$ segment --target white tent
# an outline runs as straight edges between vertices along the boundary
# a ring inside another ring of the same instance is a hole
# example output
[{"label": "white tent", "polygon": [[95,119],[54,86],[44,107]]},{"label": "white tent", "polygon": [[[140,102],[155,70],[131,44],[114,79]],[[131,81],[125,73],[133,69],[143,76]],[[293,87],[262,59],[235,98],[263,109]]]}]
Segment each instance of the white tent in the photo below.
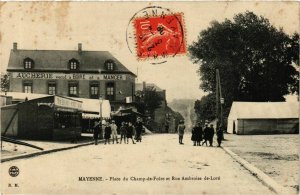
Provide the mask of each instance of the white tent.
[{"label": "white tent", "polygon": [[230,112],[228,117],[227,132],[232,133],[233,133],[235,127],[236,130],[238,126],[238,119],[295,119],[299,118],[299,102],[233,102],[232,105]]}]

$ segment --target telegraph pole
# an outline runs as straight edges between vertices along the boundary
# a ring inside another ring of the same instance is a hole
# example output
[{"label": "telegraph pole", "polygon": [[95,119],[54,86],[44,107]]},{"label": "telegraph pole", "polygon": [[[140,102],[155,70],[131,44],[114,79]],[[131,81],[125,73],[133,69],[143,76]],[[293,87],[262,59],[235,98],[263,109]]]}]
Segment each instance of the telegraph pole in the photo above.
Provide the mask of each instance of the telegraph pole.
[{"label": "telegraph pole", "polygon": [[[222,96],[221,84],[220,79],[219,71],[220,70],[216,69],[216,109],[217,123],[216,127],[218,130],[221,125],[223,129],[224,127],[223,114],[223,110],[224,98]],[[219,104],[220,102],[220,106]]]},{"label": "telegraph pole", "polygon": [[220,117],[219,112],[219,102],[220,100],[219,97],[220,99],[219,94],[219,75],[218,77],[219,73],[219,71],[220,70],[216,69],[216,129],[220,128],[219,127],[219,115]]}]

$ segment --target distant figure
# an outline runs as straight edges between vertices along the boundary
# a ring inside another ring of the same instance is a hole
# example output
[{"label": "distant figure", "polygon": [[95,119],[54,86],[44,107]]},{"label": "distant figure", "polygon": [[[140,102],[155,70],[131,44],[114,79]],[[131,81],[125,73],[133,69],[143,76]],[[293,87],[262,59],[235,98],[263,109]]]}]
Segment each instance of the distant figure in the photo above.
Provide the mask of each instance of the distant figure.
[{"label": "distant figure", "polygon": [[182,121],[181,119],[177,128],[178,133],[179,137],[179,144],[184,144],[182,141],[183,139],[185,127],[183,119]]},{"label": "distant figure", "polygon": [[223,126],[221,125],[216,133],[217,133],[217,137],[218,147],[221,147],[221,143],[224,138],[223,131]]},{"label": "distant figure", "polygon": [[212,124],[211,123],[209,130],[209,142],[211,148],[213,145],[213,139],[215,131]]},{"label": "distant figure", "polygon": [[134,140],[133,139],[134,132],[134,128],[131,122],[129,122],[127,129],[127,145],[128,143],[129,137],[131,139],[133,144],[135,144]]},{"label": "distant figure", "polygon": [[209,139],[209,129],[208,124],[205,124],[204,131],[203,129],[204,137],[203,135],[204,140],[202,144],[203,146],[205,142],[206,146],[207,146],[207,142]]},{"label": "distant figure", "polygon": [[93,135],[95,143],[95,145],[98,145],[98,141],[100,130],[100,125],[98,121],[95,121],[94,124],[93,131],[94,129]]},{"label": "distant figure", "polygon": [[136,142],[141,142],[142,138],[142,135],[143,125],[142,121],[140,117],[139,118],[138,116],[137,121],[135,125],[136,133],[136,138],[135,136]]},{"label": "distant figure", "polygon": [[106,143],[110,144],[111,132],[111,128],[109,123],[107,121],[104,132],[105,145]]},{"label": "distant figure", "polygon": [[114,120],[112,120],[112,122],[110,126],[111,126],[112,135],[113,145],[114,143],[115,138],[116,140],[117,145],[119,142],[118,143],[117,130],[117,125],[116,125]]},{"label": "distant figure", "polygon": [[194,146],[197,146],[195,145],[199,146],[201,145],[200,143],[202,140],[202,133],[203,135],[202,126],[201,128],[200,123],[197,123],[195,127],[193,127],[192,132],[192,141],[194,142]]},{"label": "distant figure", "polygon": [[126,124],[124,123],[126,122],[122,122],[121,124],[120,131],[121,138],[120,139],[120,145],[122,142],[123,139],[125,144],[126,142],[127,128]]}]

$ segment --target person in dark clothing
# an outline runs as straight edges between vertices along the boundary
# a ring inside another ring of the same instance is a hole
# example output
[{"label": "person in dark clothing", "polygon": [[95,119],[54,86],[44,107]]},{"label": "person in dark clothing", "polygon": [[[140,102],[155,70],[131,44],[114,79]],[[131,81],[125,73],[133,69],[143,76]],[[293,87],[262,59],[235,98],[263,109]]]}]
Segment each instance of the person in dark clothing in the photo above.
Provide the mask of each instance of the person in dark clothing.
[{"label": "person in dark clothing", "polygon": [[107,121],[106,126],[104,132],[105,145],[106,143],[110,144],[111,132],[112,134],[111,128],[109,123]]},{"label": "person in dark clothing", "polygon": [[213,139],[215,131],[212,124],[211,123],[209,130],[209,142],[211,148],[213,145]]},{"label": "person in dark clothing", "polygon": [[134,128],[131,122],[129,122],[127,129],[127,143],[128,145],[128,141],[130,137],[132,139],[132,143],[135,144],[134,140],[133,139],[134,132]]},{"label": "person in dark clothing", "polygon": [[120,132],[121,137],[120,140],[120,144],[121,144],[123,139],[124,139],[124,143],[126,143],[127,130],[127,126],[126,126],[125,122],[123,122],[121,123]]},{"label": "person in dark clothing", "polygon": [[206,123],[203,131],[204,136],[203,134],[203,136],[204,140],[202,144],[203,146],[205,142],[206,146],[207,146],[207,142],[209,139],[209,128],[207,124]]},{"label": "person in dark clothing", "polygon": [[218,147],[221,147],[221,143],[224,138],[223,131],[223,126],[221,125],[217,132],[216,131],[217,137]]},{"label": "person in dark clothing", "polygon": [[93,130],[94,129],[93,135],[95,143],[95,145],[98,145],[98,141],[100,130],[100,125],[98,121],[95,121],[94,124]]},{"label": "person in dark clothing", "polygon": [[197,146],[195,145],[199,146],[201,145],[200,143],[202,139],[202,133],[203,135],[202,126],[201,128],[200,123],[197,123],[195,127],[193,127],[192,132],[192,141],[194,142],[194,146]]},{"label": "person in dark clothing", "polygon": [[142,138],[143,122],[142,124],[141,118],[137,118],[137,121],[135,126],[136,132],[136,138],[135,136],[136,142],[141,142]]},{"label": "person in dark clothing", "polygon": [[184,144],[182,141],[183,139],[185,127],[184,122],[182,119],[179,123],[179,124],[177,128],[178,133],[179,137],[179,144]]}]

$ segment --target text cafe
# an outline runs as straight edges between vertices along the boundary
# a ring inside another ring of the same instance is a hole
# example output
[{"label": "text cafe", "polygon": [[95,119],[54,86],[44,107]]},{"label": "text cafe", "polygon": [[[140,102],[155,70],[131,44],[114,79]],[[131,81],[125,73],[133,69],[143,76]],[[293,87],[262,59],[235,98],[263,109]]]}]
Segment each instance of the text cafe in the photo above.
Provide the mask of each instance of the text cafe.
[{"label": "text cafe", "polygon": [[18,104],[18,132],[17,137],[29,139],[50,140],[75,140],[81,136],[82,105],[81,101],[71,99],[66,97],[58,96],[47,96],[49,97],[40,98],[27,101]]}]

